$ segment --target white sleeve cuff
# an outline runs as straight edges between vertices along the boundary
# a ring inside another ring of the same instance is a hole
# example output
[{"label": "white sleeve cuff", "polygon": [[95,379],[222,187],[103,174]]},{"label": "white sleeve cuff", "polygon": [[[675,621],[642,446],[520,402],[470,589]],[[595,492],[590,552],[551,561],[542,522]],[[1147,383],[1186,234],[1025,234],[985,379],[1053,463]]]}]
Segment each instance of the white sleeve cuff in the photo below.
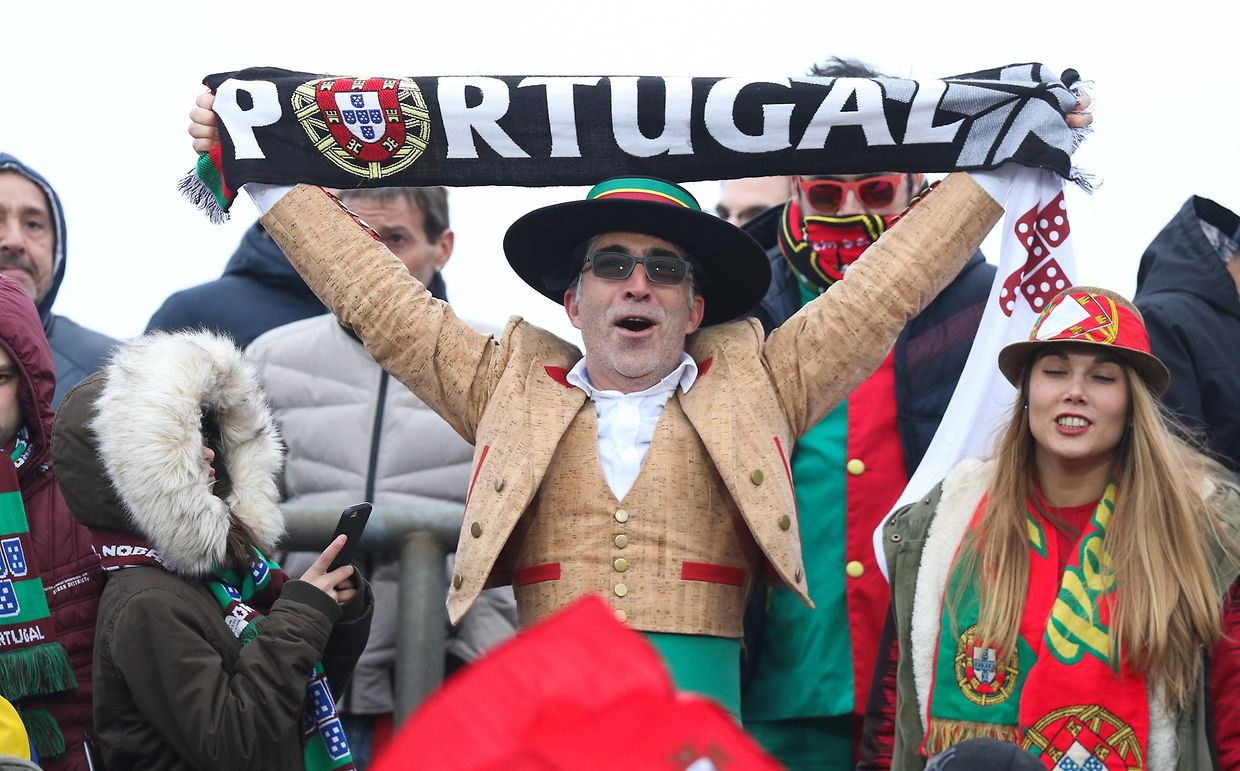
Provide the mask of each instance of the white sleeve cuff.
[{"label": "white sleeve cuff", "polygon": [[1006,163],[993,170],[967,172],[972,179],[989,194],[991,198],[1001,205],[1004,205],[1017,175],[1023,167],[1014,163]]},{"label": "white sleeve cuff", "polygon": [[293,186],[256,183],[247,183],[242,186],[242,190],[248,194],[262,216],[265,215],[285,194],[291,190]]}]

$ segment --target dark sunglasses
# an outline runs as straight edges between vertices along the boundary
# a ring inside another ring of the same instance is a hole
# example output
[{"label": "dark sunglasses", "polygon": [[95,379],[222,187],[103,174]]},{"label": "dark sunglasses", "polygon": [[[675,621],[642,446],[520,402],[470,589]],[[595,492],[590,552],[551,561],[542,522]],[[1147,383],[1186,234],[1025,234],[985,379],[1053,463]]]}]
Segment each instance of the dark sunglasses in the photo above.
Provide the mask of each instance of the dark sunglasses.
[{"label": "dark sunglasses", "polygon": [[642,264],[648,281],[658,284],[677,285],[683,282],[691,269],[691,265],[688,261],[669,255],[654,255],[646,257],[638,257],[621,252],[602,251],[586,256],[585,261],[595,277],[612,280],[625,280],[630,276],[637,264]]},{"label": "dark sunglasses", "polygon": [[852,192],[864,207],[871,209],[883,208],[893,203],[899,184],[905,178],[902,174],[869,177],[853,181],[826,179],[809,179],[801,181],[801,188],[809,204],[817,211],[830,214],[838,210],[845,200],[848,192]]}]

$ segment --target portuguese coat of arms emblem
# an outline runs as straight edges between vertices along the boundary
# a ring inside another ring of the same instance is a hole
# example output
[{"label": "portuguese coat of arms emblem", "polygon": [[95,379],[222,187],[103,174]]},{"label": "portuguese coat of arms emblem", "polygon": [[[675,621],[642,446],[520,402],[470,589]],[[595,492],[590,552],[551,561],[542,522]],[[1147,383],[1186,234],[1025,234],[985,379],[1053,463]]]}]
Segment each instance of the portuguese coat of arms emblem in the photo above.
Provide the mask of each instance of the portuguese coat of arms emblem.
[{"label": "portuguese coat of arms emblem", "polygon": [[1010,697],[1017,682],[1018,671],[1015,657],[1007,657],[1001,662],[995,648],[986,645],[976,638],[977,625],[972,625],[960,635],[955,661],[956,679],[962,693],[972,702],[981,706],[988,706],[1001,703]]},{"label": "portuguese coat of arms emblem", "polygon": [[296,89],[292,97],[292,106],[300,123],[317,149],[339,168],[361,177],[378,180],[403,171],[419,159],[428,146],[431,134],[431,120],[425,99],[416,83],[407,79],[373,78],[324,78],[307,82]]}]

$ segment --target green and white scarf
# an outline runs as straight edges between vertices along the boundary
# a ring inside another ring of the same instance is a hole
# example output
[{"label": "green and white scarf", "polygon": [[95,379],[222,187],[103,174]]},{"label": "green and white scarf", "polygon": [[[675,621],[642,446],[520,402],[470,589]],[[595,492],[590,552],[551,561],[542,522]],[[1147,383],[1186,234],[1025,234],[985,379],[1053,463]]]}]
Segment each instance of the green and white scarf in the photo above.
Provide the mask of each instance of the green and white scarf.
[{"label": "green and white scarf", "polygon": [[[279,596],[281,587],[287,578],[277,563],[268,559],[255,548],[250,570],[241,576],[234,571],[217,568],[207,580],[207,586],[222,608],[226,623],[243,645],[251,642],[261,634],[267,611]],[[304,768],[308,771],[351,771],[355,768],[343,727],[321,662],[316,662],[307,684],[302,728]]]},{"label": "green and white scarf", "polygon": [[31,458],[33,448],[26,428],[22,427],[9,447],[0,456],[0,693],[17,707],[39,756],[45,760],[65,753],[64,736],[54,718],[45,709],[23,709],[20,701],[26,697],[47,695],[76,689],[77,683],[67,652],[57,640],[33,546],[18,477],[18,469]]}]

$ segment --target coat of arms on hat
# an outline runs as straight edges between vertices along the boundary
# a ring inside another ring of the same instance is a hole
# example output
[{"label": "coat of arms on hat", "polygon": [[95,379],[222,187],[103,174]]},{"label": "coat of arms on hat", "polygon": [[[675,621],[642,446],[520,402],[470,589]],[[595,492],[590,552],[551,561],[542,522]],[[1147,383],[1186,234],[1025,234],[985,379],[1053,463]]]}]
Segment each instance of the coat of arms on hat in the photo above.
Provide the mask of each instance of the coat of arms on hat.
[{"label": "coat of arms on hat", "polygon": [[290,101],[298,119],[313,144],[331,162],[347,172],[370,179],[382,179],[404,170],[420,158],[430,142],[431,122],[425,98],[414,81],[406,79],[376,78],[323,78],[310,81],[296,88]]},{"label": "coat of arms on hat", "polygon": [[1115,341],[1119,330],[1119,318],[1114,299],[1087,291],[1074,292],[1063,295],[1059,301],[1049,306],[1039,319],[1033,332],[1033,339],[1038,341],[1079,339],[1085,341],[1110,344]]}]

